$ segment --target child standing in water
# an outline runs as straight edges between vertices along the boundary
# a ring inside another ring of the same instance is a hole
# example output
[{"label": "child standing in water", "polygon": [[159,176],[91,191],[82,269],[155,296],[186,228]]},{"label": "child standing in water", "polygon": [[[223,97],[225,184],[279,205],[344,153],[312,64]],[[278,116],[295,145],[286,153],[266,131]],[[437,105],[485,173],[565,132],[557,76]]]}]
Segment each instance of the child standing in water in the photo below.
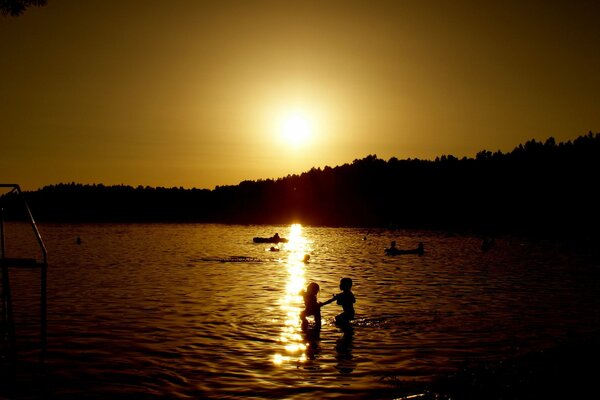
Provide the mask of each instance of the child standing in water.
[{"label": "child standing in water", "polygon": [[315,328],[320,330],[321,324],[321,314],[320,310],[322,303],[317,302],[317,296],[320,289],[319,284],[312,282],[307,286],[306,290],[301,292],[304,300],[305,308],[300,314],[300,318],[302,322],[301,328],[304,332],[308,327],[308,320],[305,318],[308,316],[314,316],[315,322]]},{"label": "child standing in water", "polygon": [[351,289],[353,283],[351,278],[341,278],[339,287],[342,292],[337,294],[333,296],[333,298],[321,304],[321,306],[328,304],[334,301],[337,301],[337,304],[342,306],[343,312],[335,317],[336,324],[341,325],[345,325],[349,323],[354,318],[355,314],[354,306],[353,305],[356,301]]}]

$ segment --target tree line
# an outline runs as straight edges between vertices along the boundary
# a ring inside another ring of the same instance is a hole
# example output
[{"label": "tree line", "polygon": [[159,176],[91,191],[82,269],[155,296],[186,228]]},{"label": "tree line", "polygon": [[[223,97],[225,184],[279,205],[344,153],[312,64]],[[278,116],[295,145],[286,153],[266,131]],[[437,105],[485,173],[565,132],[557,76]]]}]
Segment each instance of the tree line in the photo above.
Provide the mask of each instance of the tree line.
[{"label": "tree line", "polygon": [[[283,224],[299,222],[307,225],[472,230],[484,232],[527,232],[569,234],[596,234],[599,221],[599,196],[596,189],[600,167],[600,135],[591,132],[572,141],[557,143],[552,137],[543,142],[531,140],[507,153],[482,150],[473,158],[443,155],[433,160],[407,159],[400,160],[394,157],[386,161],[373,155],[336,167],[313,168],[309,171],[276,179],[246,181],[230,186],[217,186],[214,190],[177,188],[88,185],[73,183],[52,185],[24,193],[36,220],[52,222],[196,222],[250,224]],[[14,199],[6,194],[1,200],[7,210]]]},{"label": "tree line", "polygon": [[47,4],[47,0],[0,0],[0,15],[9,15],[14,17],[22,15],[26,10],[28,8],[35,6],[44,6]]}]

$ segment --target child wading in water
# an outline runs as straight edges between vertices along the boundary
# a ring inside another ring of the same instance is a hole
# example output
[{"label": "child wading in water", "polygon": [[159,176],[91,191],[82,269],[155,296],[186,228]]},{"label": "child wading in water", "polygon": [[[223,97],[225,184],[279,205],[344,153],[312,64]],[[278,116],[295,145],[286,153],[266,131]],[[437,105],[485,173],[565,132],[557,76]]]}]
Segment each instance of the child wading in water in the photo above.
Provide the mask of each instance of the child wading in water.
[{"label": "child wading in water", "polygon": [[308,327],[308,323],[307,316],[314,316],[315,324],[315,329],[320,329],[321,325],[321,314],[320,309],[323,304],[317,301],[317,296],[320,289],[317,283],[312,282],[307,286],[306,290],[301,292],[304,300],[305,308],[300,314],[300,318],[302,322],[301,328],[304,332]]},{"label": "child wading in water", "polygon": [[354,306],[353,305],[356,301],[354,296],[351,290],[352,284],[352,278],[341,278],[339,287],[342,292],[335,295],[329,300],[323,303],[320,303],[320,306],[323,306],[337,300],[337,304],[342,306],[343,312],[335,317],[336,324],[341,325],[346,325],[354,318],[355,314]]}]

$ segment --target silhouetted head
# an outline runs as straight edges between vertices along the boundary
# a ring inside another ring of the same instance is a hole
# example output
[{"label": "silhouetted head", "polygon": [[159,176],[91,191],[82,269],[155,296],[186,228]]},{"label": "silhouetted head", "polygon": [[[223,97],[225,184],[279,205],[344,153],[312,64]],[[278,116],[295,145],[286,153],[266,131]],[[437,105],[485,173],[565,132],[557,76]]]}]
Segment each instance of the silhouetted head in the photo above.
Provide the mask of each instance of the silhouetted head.
[{"label": "silhouetted head", "polygon": [[340,280],[340,290],[348,290],[352,287],[352,283],[353,283],[351,278],[345,277]]},{"label": "silhouetted head", "polygon": [[392,248],[396,246],[396,241],[391,241],[390,247],[392,247]]},{"label": "silhouetted head", "polygon": [[309,295],[314,296],[316,296],[318,293],[320,289],[319,285],[316,283],[315,282],[311,282],[307,287],[306,293]]}]

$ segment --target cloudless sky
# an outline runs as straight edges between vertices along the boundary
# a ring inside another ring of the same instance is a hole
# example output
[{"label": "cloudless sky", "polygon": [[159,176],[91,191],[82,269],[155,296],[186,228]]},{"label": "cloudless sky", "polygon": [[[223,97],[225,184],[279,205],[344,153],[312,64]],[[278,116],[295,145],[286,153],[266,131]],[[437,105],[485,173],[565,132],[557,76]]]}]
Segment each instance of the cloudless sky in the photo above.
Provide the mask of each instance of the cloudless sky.
[{"label": "cloudless sky", "polygon": [[[508,151],[530,139],[566,141],[600,128],[600,1],[353,1],[49,0],[47,6],[30,8],[21,17],[0,17],[0,183],[20,183],[25,190],[65,182],[212,188],[248,180],[276,178],[318,167],[341,165],[366,156],[431,159],[444,154],[473,157],[480,149]],[[287,114],[300,116],[307,137],[296,145],[284,138],[281,127]]]}]

